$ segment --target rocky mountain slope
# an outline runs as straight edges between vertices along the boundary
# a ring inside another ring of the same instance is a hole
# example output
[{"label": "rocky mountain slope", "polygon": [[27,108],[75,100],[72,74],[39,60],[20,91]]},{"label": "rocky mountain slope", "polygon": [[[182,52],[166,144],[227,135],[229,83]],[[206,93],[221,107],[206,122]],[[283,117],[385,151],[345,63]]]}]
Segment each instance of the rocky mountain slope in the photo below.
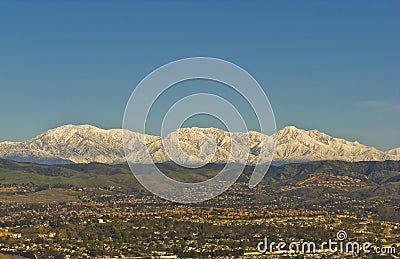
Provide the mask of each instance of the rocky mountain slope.
[{"label": "rocky mountain slope", "polygon": [[[112,164],[122,163],[126,162],[122,142],[122,130],[118,129],[105,130],[89,125],[66,125],[48,131],[29,140],[22,142],[0,142],[0,157],[18,161],[52,164],[82,163],[97,162]],[[236,153],[229,159],[231,147],[231,135],[223,130],[212,128],[193,128],[183,128],[171,133],[163,138],[158,136],[146,135],[132,132],[128,132],[132,149],[129,160],[135,163],[148,163],[149,159],[145,155],[146,146],[154,161],[159,163],[170,161],[170,156],[174,157],[178,162],[198,164],[204,160],[214,163],[241,162],[248,153],[247,164],[255,164],[261,155],[260,148],[264,140],[272,138],[257,132],[249,131],[250,150],[249,154],[244,141],[238,141],[234,142]],[[400,160],[400,149],[396,149],[386,152],[354,142],[332,137],[316,130],[303,130],[290,125],[276,132],[276,147],[274,157],[274,164],[280,164],[294,162],[329,160],[358,161],[371,161]],[[183,153],[173,149],[166,152],[163,147],[163,141],[172,141],[174,136],[178,136]],[[239,135],[239,140],[247,134],[241,133],[234,133]]]}]

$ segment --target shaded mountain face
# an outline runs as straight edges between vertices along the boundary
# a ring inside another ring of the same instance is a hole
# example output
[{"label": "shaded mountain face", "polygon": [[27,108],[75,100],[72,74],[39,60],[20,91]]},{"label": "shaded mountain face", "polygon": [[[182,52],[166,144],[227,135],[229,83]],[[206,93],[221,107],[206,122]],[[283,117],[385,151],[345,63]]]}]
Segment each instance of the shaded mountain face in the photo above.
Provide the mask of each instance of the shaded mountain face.
[{"label": "shaded mountain face", "polygon": [[[386,152],[354,142],[332,137],[316,130],[307,131],[290,126],[280,130],[273,136],[269,136],[253,131],[249,131],[250,150],[244,142],[235,142],[235,154],[230,156],[232,138],[230,133],[219,129],[211,128],[182,128],[162,138],[158,136],[146,135],[133,132],[125,132],[129,137],[133,149],[127,158],[134,163],[147,163],[151,162],[145,154],[147,149],[153,160],[158,163],[169,162],[171,156],[177,159],[177,162],[184,164],[190,163],[192,158],[194,164],[200,161],[195,157],[204,154],[215,154],[207,157],[209,163],[241,162],[246,160],[251,166],[257,162],[269,162],[260,152],[263,141],[269,140],[275,136],[276,146],[274,157],[274,164],[284,164],[294,162],[317,161],[323,160],[366,161],[400,160],[400,148]],[[84,163],[97,162],[111,164],[117,164],[126,162],[122,141],[122,129],[105,130],[89,125],[66,125],[50,130],[25,142],[0,142],[0,157],[18,161],[52,164]],[[175,133],[178,137],[180,146],[185,156],[174,150],[169,150],[168,155],[163,146],[163,140],[168,141]],[[244,133],[233,133],[237,134],[247,135]]]}]

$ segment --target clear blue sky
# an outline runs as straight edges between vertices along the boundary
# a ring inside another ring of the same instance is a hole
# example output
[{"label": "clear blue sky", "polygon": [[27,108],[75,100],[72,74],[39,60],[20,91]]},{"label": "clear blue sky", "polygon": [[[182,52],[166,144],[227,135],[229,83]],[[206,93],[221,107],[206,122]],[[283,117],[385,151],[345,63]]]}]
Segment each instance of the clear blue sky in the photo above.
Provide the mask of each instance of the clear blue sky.
[{"label": "clear blue sky", "polygon": [[358,141],[384,150],[400,146],[400,14],[400,1],[323,1],[224,1],[203,1],[199,3],[191,1],[118,1],[0,1],[0,113],[1,119],[0,140],[24,140],[62,124],[90,124],[105,128],[120,128],[124,109],[129,96],[137,83],[152,70],[173,60],[194,56],[208,56],[226,59],[248,70],[264,88],[274,109],[278,129],[290,124],[307,129],[318,129],[334,136]]}]

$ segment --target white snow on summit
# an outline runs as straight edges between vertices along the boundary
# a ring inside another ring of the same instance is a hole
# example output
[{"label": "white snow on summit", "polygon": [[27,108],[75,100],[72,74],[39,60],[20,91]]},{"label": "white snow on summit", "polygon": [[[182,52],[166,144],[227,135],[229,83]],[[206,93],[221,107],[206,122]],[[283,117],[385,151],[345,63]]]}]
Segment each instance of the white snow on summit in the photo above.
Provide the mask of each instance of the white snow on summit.
[{"label": "white snow on summit", "polygon": [[[268,161],[268,153],[260,153],[261,147],[267,140],[271,140],[272,136],[267,136],[255,131],[249,131],[250,151],[246,144],[247,133],[235,133],[235,142],[231,143],[232,138],[229,132],[213,128],[198,128],[194,127],[179,129],[162,138],[158,136],[146,135],[133,132],[125,131],[130,140],[127,146],[130,150],[128,158],[133,163],[147,163],[151,161],[146,155],[146,147],[155,162],[167,162],[172,157],[183,164],[188,163],[197,164],[203,162],[225,163],[226,161],[253,164],[260,159],[262,163]],[[126,161],[122,143],[122,129],[116,129],[104,130],[90,125],[66,125],[48,131],[29,140],[22,142],[0,142],[0,157],[20,161],[54,164],[71,163],[81,163],[98,162],[111,164],[122,163]],[[324,160],[367,161],[400,160],[400,148],[395,149],[385,152],[372,147],[338,138],[334,138],[317,130],[307,130],[299,129],[293,126],[287,126],[276,133],[276,147],[274,157],[274,163],[283,163]],[[178,137],[183,152],[174,149],[165,151],[162,141],[174,141],[173,137]],[[230,151],[234,144],[234,153],[230,158]]]}]

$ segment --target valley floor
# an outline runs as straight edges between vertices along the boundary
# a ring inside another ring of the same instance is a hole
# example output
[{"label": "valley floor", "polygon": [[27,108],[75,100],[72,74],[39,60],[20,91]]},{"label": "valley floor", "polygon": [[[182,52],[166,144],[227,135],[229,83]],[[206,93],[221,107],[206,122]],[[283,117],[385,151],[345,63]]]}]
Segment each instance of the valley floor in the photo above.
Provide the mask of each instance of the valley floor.
[{"label": "valley floor", "polygon": [[[262,255],[257,250],[257,244],[267,237],[272,241],[300,242],[306,240],[318,242],[336,238],[336,233],[340,230],[345,230],[348,236],[348,240],[361,242],[368,241],[379,247],[394,247],[394,252],[399,256],[400,244],[400,222],[386,219],[383,212],[371,210],[375,207],[388,207],[396,205],[390,201],[383,202],[354,200],[340,203],[341,198],[333,196],[330,203],[323,206],[311,203],[296,206],[296,198],[282,196],[278,199],[271,199],[266,202],[262,194],[253,192],[244,184],[237,183],[228,192],[208,202],[196,205],[181,205],[165,201],[145,192],[128,193],[117,188],[61,188],[33,191],[27,187],[18,189],[24,194],[13,194],[2,188],[0,218],[0,251],[22,251],[34,253],[37,258],[105,258],[109,256],[122,256],[136,258],[166,258],[181,257],[186,258],[211,257],[215,258],[238,257],[254,258],[258,257],[283,258],[291,255],[268,252]],[[376,257],[376,254],[354,253],[337,254],[326,251],[313,253],[297,253],[308,258],[328,257],[333,258]],[[390,258],[391,254],[383,254],[378,258]]]}]

